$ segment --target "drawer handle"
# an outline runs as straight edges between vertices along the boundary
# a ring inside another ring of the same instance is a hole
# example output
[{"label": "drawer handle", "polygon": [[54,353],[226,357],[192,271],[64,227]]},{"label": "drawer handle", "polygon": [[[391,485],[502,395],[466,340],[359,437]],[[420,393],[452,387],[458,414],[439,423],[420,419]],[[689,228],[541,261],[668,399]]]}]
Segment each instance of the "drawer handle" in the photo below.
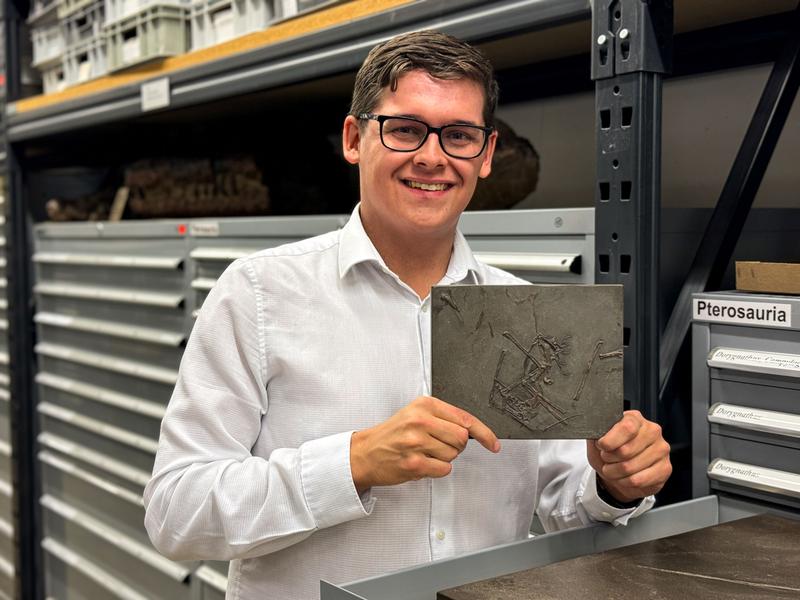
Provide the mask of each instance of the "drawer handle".
[{"label": "drawer handle", "polygon": [[773,434],[800,438],[800,415],[746,407],[723,403],[716,403],[708,410],[708,422],[731,426],[739,428],[764,432]]},{"label": "drawer handle", "polygon": [[800,378],[800,355],[752,350],[720,347],[716,347],[708,354],[707,363],[709,367],[755,373],[759,373]]},{"label": "drawer handle", "polygon": [[800,498],[800,475],[779,470],[766,468],[722,459],[716,459],[710,463],[707,472],[710,479],[738,485],[747,488]]},{"label": "drawer handle", "polygon": [[492,252],[476,252],[475,256],[477,260],[498,268],[517,271],[581,273],[581,255],[575,254],[535,253],[513,252],[502,253]]}]

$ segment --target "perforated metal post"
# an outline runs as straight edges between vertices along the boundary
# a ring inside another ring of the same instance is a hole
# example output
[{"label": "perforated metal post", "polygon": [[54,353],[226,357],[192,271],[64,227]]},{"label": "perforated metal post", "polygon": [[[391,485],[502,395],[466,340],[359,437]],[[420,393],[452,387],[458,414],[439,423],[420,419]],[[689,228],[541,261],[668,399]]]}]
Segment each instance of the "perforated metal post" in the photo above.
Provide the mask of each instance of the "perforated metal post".
[{"label": "perforated metal post", "polygon": [[595,0],[593,7],[592,78],[596,83],[597,183],[595,193],[596,283],[624,283],[624,396],[627,407],[638,409],[649,418],[657,419],[659,368],[659,246],[661,109],[661,76],[671,67],[672,21],[672,2],[665,0]]}]

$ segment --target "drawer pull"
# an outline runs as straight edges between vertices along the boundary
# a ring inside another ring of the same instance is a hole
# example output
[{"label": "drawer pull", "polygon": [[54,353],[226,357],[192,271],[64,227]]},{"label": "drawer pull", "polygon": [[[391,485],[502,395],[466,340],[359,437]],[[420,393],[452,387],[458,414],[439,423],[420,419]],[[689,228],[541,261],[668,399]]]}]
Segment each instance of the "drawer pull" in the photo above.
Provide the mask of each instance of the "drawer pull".
[{"label": "drawer pull", "polygon": [[62,264],[87,266],[153,269],[173,270],[178,268],[184,260],[181,256],[161,257],[126,255],[112,255],[47,252],[38,252],[33,254],[33,262],[41,264]]},{"label": "drawer pull", "polygon": [[709,367],[738,371],[767,374],[800,378],[800,355],[752,350],[718,347],[709,352],[707,363]]},{"label": "drawer pull", "polygon": [[793,437],[800,437],[800,415],[746,407],[722,403],[716,403],[708,410],[708,422],[752,430]]},{"label": "drawer pull", "polygon": [[515,252],[500,253],[496,252],[476,252],[475,257],[480,261],[491,266],[503,269],[518,271],[580,273],[581,269],[580,254],[535,253]]},{"label": "drawer pull", "polygon": [[743,487],[800,498],[800,475],[779,470],[766,468],[723,459],[716,459],[710,463],[707,472],[710,479],[738,485]]}]

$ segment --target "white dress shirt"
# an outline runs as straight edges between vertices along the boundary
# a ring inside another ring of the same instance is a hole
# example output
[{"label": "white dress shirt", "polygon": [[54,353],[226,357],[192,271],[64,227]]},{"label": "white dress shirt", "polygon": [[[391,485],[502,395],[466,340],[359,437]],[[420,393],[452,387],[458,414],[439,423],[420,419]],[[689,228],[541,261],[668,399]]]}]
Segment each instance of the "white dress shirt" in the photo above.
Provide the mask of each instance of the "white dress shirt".
[{"label": "white dress shirt", "polygon": [[[447,477],[374,488],[360,497],[353,484],[349,460],[351,433],[381,423],[418,396],[430,393],[430,299],[421,299],[388,268],[365,233],[356,208],[345,228],[303,241],[262,251],[237,261],[226,270],[203,305],[183,357],[178,381],[163,422],[153,476],[145,490],[146,528],[156,548],[176,560],[231,559],[227,598],[238,600],[306,600],[319,597],[319,580],[346,582],[527,537],[534,509],[548,531],[600,520],[621,524],[651,507],[652,498],[629,510],[614,509],[598,498],[583,441],[503,440],[500,454],[490,453],[472,439]],[[440,284],[518,284],[524,281],[476,261],[461,233],[457,234],[449,267]]]}]

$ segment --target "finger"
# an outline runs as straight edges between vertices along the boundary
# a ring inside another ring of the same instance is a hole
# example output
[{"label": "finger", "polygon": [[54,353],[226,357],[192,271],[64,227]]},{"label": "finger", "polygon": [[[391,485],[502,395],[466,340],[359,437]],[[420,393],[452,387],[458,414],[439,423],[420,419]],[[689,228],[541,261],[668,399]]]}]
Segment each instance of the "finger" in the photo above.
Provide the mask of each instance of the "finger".
[{"label": "finger", "polygon": [[437,460],[449,463],[455,460],[461,452],[461,450],[450,445],[432,438],[430,444],[425,448],[424,453],[428,456]]},{"label": "finger", "polygon": [[651,422],[647,422],[638,432],[635,438],[612,451],[608,451],[604,450],[600,451],[601,460],[605,463],[612,463],[623,462],[629,460],[643,452],[647,448],[663,440],[660,426]]},{"label": "finger", "polygon": [[645,421],[639,411],[625,411],[622,418],[603,436],[596,443],[598,449],[606,451],[613,451],[635,438]]},{"label": "finger", "polygon": [[405,460],[403,465],[407,474],[406,480],[418,480],[425,477],[440,478],[450,474],[452,467],[451,463],[447,461],[443,461],[433,457],[422,454],[415,454]]},{"label": "finger", "polygon": [[497,452],[500,450],[500,442],[490,428],[483,423],[476,417],[465,411],[440,400],[436,399],[437,401],[434,407],[434,414],[443,419],[460,425],[469,431],[469,435],[490,451]]},{"label": "finger", "polygon": [[613,481],[613,484],[619,488],[626,491],[632,496],[640,496],[649,495],[655,493],[661,489],[668,478],[672,471],[671,464],[668,459],[664,459],[639,472],[627,477]]},{"label": "finger", "polygon": [[465,449],[469,438],[469,431],[465,427],[437,417],[431,417],[431,421],[428,425],[427,430],[428,434],[436,441],[443,443],[453,448],[459,453]]},{"label": "finger", "polygon": [[604,479],[611,480],[620,480],[628,478],[633,475],[647,470],[647,469],[668,457],[669,453],[669,445],[665,442],[658,442],[648,447],[643,451],[631,459],[620,462],[609,463],[602,465],[600,473]]}]

